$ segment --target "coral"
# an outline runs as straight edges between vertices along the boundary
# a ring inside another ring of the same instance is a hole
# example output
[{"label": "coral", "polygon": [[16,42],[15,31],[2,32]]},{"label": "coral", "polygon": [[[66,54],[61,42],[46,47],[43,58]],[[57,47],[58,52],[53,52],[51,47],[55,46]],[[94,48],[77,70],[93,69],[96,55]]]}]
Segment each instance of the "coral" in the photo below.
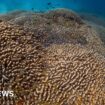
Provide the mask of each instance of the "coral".
[{"label": "coral", "polygon": [[55,44],[45,48],[37,39],[37,36],[33,31],[21,26],[16,25],[6,22],[0,22],[0,66],[2,74],[3,77],[4,74],[6,78],[2,77],[3,80],[2,84],[0,84],[0,86],[2,90],[9,89],[14,91],[15,95],[15,97],[7,99],[3,98],[0,99],[2,103],[2,105],[7,105],[7,103],[11,105],[93,105],[104,105],[105,103],[105,61],[104,57],[93,51],[95,50],[90,50],[80,45],[67,44],[57,45]]},{"label": "coral", "polygon": [[[44,37],[42,39],[46,39],[42,42],[45,46],[48,46],[52,44],[59,44],[66,43],[79,44],[86,47],[90,49],[94,49],[97,52],[105,56],[105,49],[104,44],[100,38],[99,35],[101,33],[98,33],[90,26],[86,24],[85,23],[77,14],[71,11],[64,9],[59,9],[55,10],[43,13],[28,12],[24,11],[20,11],[15,12],[2,16],[0,16],[0,19],[3,20],[8,21],[12,23],[20,25],[35,30],[35,32],[41,32],[37,35],[40,35]],[[41,42],[41,38],[40,40]]]},{"label": "coral", "polygon": [[105,27],[104,27],[100,25],[92,24],[92,26],[97,32],[102,41],[103,41],[105,47]]},{"label": "coral", "polygon": [[[65,45],[53,45],[48,48],[47,47],[48,52],[47,54],[46,61],[48,65],[48,70],[47,72],[49,76],[47,83],[49,83],[48,88],[48,92],[42,94],[46,94],[46,98],[48,101],[49,99],[52,104],[50,105],[55,105],[54,102],[58,102],[59,104],[60,105],[105,105],[105,61],[104,57],[101,56],[93,51],[77,45],[63,44]],[[42,100],[45,98],[44,95]],[[52,94],[50,92],[51,90]],[[46,89],[46,84],[45,87]]]},{"label": "coral", "polygon": [[14,18],[19,17],[19,15],[22,15],[20,14],[27,12],[25,11],[13,11],[13,12],[2,15],[0,15],[0,20],[6,21],[10,21],[12,19],[16,19]]},{"label": "coral", "polygon": [[[32,87],[35,85],[36,85],[43,81],[45,76],[44,66],[45,66],[44,61],[44,52],[45,52],[41,44],[37,41],[35,36],[33,32],[28,30],[29,29],[25,28],[19,26],[4,22],[1,22],[0,25],[0,71],[2,74],[2,78],[0,81],[1,84],[0,85],[1,90],[13,90],[16,95],[15,99],[12,99],[11,98],[11,104],[15,105],[17,99],[18,101],[19,97],[22,97],[30,92]],[[8,101],[8,99],[6,102],[6,99],[1,99],[2,105],[7,105]],[[7,78],[4,78],[5,77]],[[15,103],[14,101],[15,100]]]}]

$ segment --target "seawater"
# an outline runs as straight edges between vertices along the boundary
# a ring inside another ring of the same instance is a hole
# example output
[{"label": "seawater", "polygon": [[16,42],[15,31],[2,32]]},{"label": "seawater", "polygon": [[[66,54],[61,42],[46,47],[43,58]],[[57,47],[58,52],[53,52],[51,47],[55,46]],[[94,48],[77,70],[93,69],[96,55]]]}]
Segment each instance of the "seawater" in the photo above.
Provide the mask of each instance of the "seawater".
[{"label": "seawater", "polygon": [[3,13],[5,13],[16,10],[25,10],[40,11],[46,11],[58,8],[64,8],[71,9],[77,12],[81,12],[90,13],[102,16],[103,17],[105,17],[105,0],[0,0],[0,11],[1,15]]},{"label": "seawater", "polygon": [[15,11],[19,10],[17,11],[23,10],[39,12],[45,12],[47,11],[56,9],[61,8],[69,9],[74,11],[75,12],[76,12],[82,17],[87,20],[99,25],[105,26],[105,0],[0,0],[0,14],[5,14],[9,12]]}]

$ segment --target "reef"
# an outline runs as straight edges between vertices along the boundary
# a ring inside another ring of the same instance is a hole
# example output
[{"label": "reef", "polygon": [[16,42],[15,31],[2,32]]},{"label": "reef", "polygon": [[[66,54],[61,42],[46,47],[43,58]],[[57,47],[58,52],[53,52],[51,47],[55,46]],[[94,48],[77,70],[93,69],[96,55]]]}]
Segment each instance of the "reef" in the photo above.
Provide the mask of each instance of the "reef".
[{"label": "reef", "polygon": [[16,11],[11,13],[5,14],[7,15],[0,16],[0,19],[6,21],[32,29],[36,32],[38,32],[38,35],[41,36],[40,42],[41,40],[45,46],[48,46],[52,44],[59,44],[66,43],[79,44],[86,47],[90,49],[94,49],[97,52],[105,56],[105,45],[102,39],[101,37],[100,39],[100,33],[99,33],[90,26],[92,25],[87,25],[81,18],[81,17],[77,15],[77,14],[72,11],[64,9],[58,9],[56,10],[50,11],[43,13],[38,13],[23,11]]},{"label": "reef", "polygon": [[[47,66],[48,70],[47,70],[49,77],[47,83],[49,83],[48,88],[49,94],[47,93],[49,99],[52,104],[47,104],[50,105],[54,105],[55,99],[59,104],[56,105],[103,105],[105,104],[104,100],[105,100],[105,77],[105,61],[104,57],[100,56],[98,53],[94,53],[93,51],[77,45],[69,44],[65,44],[63,45],[53,45],[48,48],[47,49],[48,53],[47,54],[46,60],[48,67]],[[52,91],[52,94],[50,94],[50,91]],[[53,95],[53,99],[52,97]]]},{"label": "reef", "polygon": [[89,26],[85,24],[79,16],[72,12],[66,11],[54,10],[56,11],[51,11],[47,13],[31,13],[23,11],[24,12],[17,12],[6,15],[0,17],[0,70],[2,77],[0,80],[0,90],[13,90],[16,97],[10,97],[6,98],[0,97],[0,104],[5,105],[9,104],[10,105],[105,105],[105,66],[104,47],[103,43],[100,38],[94,30]]},{"label": "reef", "polygon": [[[44,73],[40,73],[43,72],[44,72],[44,52],[45,52],[41,45],[36,39],[33,32],[19,26],[14,25],[9,23],[3,22],[1,22],[0,25],[0,71],[2,74],[2,79],[0,79],[0,86],[1,90],[13,90],[15,93],[17,97],[15,98],[18,98],[18,93],[19,95],[19,97],[24,94],[25,96],[27,92],[26,91],[31,89],[34,85],[34,84],[36,85],[42,81],[43,79],[44,81]],[[4,100],[1,100],[2,104],[3,105],[7,105],[8,101]],[[18,105],[12,101],[13,105]],[[24,91],[25,89],[25,93]]]}]

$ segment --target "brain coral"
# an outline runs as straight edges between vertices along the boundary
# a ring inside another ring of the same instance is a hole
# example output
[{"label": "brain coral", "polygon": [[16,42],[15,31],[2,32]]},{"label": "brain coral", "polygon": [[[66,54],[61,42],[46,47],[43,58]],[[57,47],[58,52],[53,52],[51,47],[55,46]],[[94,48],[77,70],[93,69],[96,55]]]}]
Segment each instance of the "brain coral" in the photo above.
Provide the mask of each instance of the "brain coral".
[{"label": "brain coral", "polygon": [[[44,80],[44,63],[43,59],[44,54],[44,50],[41,45],[36,39],[33,32],[27,31],[27,29],[9,23],[3,22],[1,22],[0,25],[0,74],[1,72],[0,77],[2,74],[2,78],[0,78],[0,90],[12,90],[15,92],[16,96],[15,101],[19,99],[18,98],[23,96],[23,94],[28,94],[29,90],[30,92],[32,87],[33,86],[38,84]],[[0,99],[2,103],[1,105],[7,105],[8,101],[7,99],[7,102],[5,98],[3,99],[0,98]],[[10,99],[12,100],[11,104],[15,105],[14,99]]]},{"label": "brain coral", "polygon": [[54,95],[49,94],[48,97],[52,104],[50,105],[54,105],[55,99],[59,104],[57,105],[105,105],[105,59],[96,53],[93,52],[88,50],[83,47],[76,45],[78,46],[72,45],[68,45],[64,44],[66,45],[53,45],[48,48],[48,54],[46,58],[46,61],[48,65],[48,71],[47,71],[49,76],[48,83],[50,84],[49,91],[53,91],[52,94]]},{"label": "brain coral", "polygon": [[5,22],[1,22],[0,25],[0,70],[2,73],[2,78],[0,82],[1,84],[0,83],[1,90],[13,90],[15,94],[15,97],[11,98],[10,96],[7,100],[7,98],[0,98],[1,105],[105,105],[105,59],[101,56],[99,54],[92,52],[94,51],[89,51],[83,47],[76,45],[69,44],[61,45],[53,45],[49,47],[45,48],[41,45],[41,43],[37,41],[37,39],[32,31],[27,30],[27,28],[25,28]]},{"label": "brain coral", "polygon": [[[48,46],[54,43],[59,44],[65,43],[80,44],[88,48],[93,49],[99,53],[105,56],[105,48],[104,44],[100,38],[100,33],[98,33],[90,26],[86,24],[83,21],[77,14],[69,10],[63,9],[59,9],[55,10],[43,13],[30,12],[24,11],[17,11],[0,16],[0,19],[3,20],[8,21],[12,23],[27,27],[28,27],[36,31],[36,30],[40,31],[39,35],[43,35],[43,37],[47,40],[44,40],[43,45],[44,43],[47,47]],[[44,34],[44,35],[42,34],[43,32]]]}]

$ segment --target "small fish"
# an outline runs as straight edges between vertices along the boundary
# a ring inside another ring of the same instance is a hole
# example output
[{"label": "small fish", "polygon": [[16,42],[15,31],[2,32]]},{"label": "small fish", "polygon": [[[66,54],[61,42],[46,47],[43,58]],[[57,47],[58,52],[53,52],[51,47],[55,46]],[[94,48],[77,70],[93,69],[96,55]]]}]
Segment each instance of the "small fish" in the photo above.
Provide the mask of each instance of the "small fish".
[{"label": "small fish", "polygon": [[48,3],[47,4],[47,5],[51,5],[53,3],[50,2]]}]

